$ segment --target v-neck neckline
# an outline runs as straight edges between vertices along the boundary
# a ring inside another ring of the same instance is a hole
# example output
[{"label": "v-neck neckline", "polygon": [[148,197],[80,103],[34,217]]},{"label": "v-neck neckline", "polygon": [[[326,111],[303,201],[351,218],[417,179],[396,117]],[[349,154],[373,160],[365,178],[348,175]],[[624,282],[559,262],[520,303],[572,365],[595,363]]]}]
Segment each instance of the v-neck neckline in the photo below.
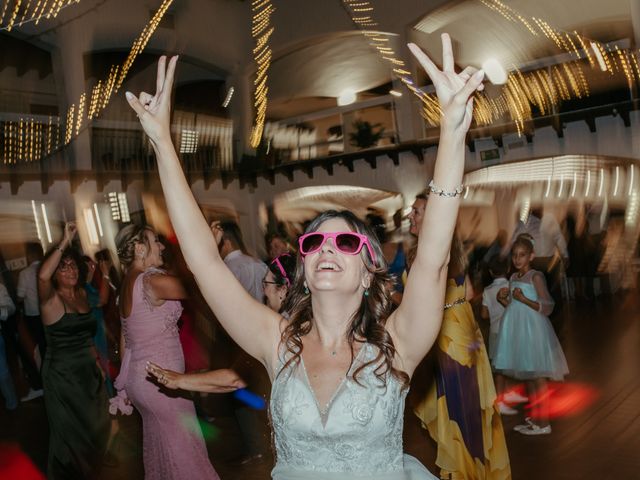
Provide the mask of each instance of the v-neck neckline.
[{"label": "v-neck neckline", "polygon": [[347,372],[344,376],[331,396],[324,409],[321,407],[314,389],[310,381],[302,353],[300,356],[301,364],[305,381],[308,389],[313,399],[319,416],[323,427],[326,427],[330,410],[335,400],[341,392],[348,378],[352,371],[354,366],[359,359],[362,352],[367,347],[367,343],[364,343],[355,356]]}]

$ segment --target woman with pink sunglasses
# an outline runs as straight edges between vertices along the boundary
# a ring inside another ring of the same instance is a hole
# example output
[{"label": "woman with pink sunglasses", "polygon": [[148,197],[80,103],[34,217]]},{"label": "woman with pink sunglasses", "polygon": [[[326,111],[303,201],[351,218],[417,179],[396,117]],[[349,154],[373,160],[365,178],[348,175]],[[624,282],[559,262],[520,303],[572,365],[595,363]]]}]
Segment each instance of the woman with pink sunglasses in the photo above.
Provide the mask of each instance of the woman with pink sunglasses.
[{"label": "woman with pink sunglasses", "polygon": [[402,304],[392,313],[390,281],[379,243],[365,225],[350,212],[325,212],[313,220],[299,241],[298,269],[291,285],[287,319],[250,297],[225,265],[217,249],[220,232],[209,228],[187,184],[170,136],[170,98],[177,58],[159,60],[156,94],[126,94],[157,154],[159,172],[171,220],[190,268],[215,315],[233,339],[251,355],[262,362],[272,378],[271,412],[277,458],[271,477],[278,480],[307,479],[312,480],[365,478],[394,480],[435,478],[415,458],[402,454],[403,405],[413,371],[432,346],[438,334],[442,317],[449,251],[462,191],[466,134],[472,119],[474,91],[482,89],[483,72],[468,68],[456,74],[450,38],[444,34],[442,71],[415,45],[408,45],[435,85],[441,109],[441,139],[430,189],[434,199],[427,205],[417,252],[407,283]]}]

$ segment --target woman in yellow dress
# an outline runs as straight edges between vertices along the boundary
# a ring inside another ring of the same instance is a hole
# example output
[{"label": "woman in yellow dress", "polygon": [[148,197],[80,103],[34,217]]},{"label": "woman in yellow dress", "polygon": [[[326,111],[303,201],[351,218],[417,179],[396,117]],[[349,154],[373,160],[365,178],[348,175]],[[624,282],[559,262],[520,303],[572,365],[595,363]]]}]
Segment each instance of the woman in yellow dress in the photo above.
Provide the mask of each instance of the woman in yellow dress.
[{"label": "woman in yellow dress", "polygon": [[[510,465],[501,419],[496,403],[496,394],[490,365],[483,338],[470,305],[466,298],[465,263],[461,242],[454,237],[451,251],[445,300],[443,323],[433,351],[435,362],[434,381],[425,398],[415,404],[414,412],[437,444],[436,464],[440,469],[441,479],[490,480],[505,480],[511,478]],[[419,194],[414,204],[410,216],[412,234],[419,232],[427,197]]]}]

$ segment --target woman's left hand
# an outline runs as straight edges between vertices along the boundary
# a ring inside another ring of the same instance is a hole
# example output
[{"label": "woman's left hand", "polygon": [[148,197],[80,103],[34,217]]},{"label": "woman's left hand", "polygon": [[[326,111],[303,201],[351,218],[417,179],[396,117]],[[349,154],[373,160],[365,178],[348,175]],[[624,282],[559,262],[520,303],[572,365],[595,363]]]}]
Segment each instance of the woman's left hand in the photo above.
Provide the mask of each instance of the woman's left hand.
[{"label": "woman's left hand", "polygon": [[172,389],[180,389],[180,381],[184,374],[164,369],[153,363],[149,362],[146,367],[147,372],[159,382],[162,385],[167,388]]},{"label": "woman's left hand", "polygon": [[408,47],[428,74],[435,87],[441,110],[441,127],[445,130],[456,133],[465,134],[469,128],[473,117],[473,93],[481,90],[485,87],[482,83],[484,76],[484,72],[473,67],[468,67],[459,73],[455,73],[455,65],[450,36],[443,32],[442,37],[443,59],[443,67],[441,71],[433,62],[417,45],[410,43]]}]

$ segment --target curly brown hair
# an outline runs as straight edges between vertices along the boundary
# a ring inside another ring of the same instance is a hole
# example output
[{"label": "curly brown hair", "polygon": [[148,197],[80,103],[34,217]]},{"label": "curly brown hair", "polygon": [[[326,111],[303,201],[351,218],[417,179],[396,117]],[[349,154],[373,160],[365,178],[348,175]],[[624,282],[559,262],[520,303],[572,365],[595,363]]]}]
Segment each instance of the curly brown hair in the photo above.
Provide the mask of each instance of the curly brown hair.
[{"label": "curly brown hair", "polygon": [[[370,365],[376,365],[374,373],[381,382],[386,383],[386,376],[389,372],[405,386],[409,384],[409,377],[405,372],[392,367],[396,351],[392,338],[386,328],[386,323],[393,309],[391,298],[393,281],[388,272],[380,244],[372,231],[351,212],[330,210],[320,214],[306,228],[305,233],[317,231],[324,222],[331,219],[343,219],[353,231],[367,236],[376,257],[376,262],[369,258],[364,247],[360,254],[365,266],[371,274],[371,281],[367,295],[363,296],[360,306],[353,314],[347,336],[351,349],[351,361],[354,361],[353,343],[371,343],[379,349],[376,358],[365,363],[355,370],[352,377],[359,383],[357,378],[361,371]],[[290,355],[281,372],[291,365],[299,363],[303,348],[302,337],[311,331],[313,315],[311,297],[305,287],[305,275],[303,257],[298,253],[296,273],[283,310],[289,313],[286,327],[281,334],[281,343]]]},{"label": "curly brown hair", "polygon": [[145,232],[149,231],[155,234],[155,232],[150,226],[146,225],[129,224],[121,229],[116,236],[115,241],[118,256],[122,269],[125,270],[132,264],[135,258],[135,245],[138,243],[143,243],[149,252],[150,248]]}]

